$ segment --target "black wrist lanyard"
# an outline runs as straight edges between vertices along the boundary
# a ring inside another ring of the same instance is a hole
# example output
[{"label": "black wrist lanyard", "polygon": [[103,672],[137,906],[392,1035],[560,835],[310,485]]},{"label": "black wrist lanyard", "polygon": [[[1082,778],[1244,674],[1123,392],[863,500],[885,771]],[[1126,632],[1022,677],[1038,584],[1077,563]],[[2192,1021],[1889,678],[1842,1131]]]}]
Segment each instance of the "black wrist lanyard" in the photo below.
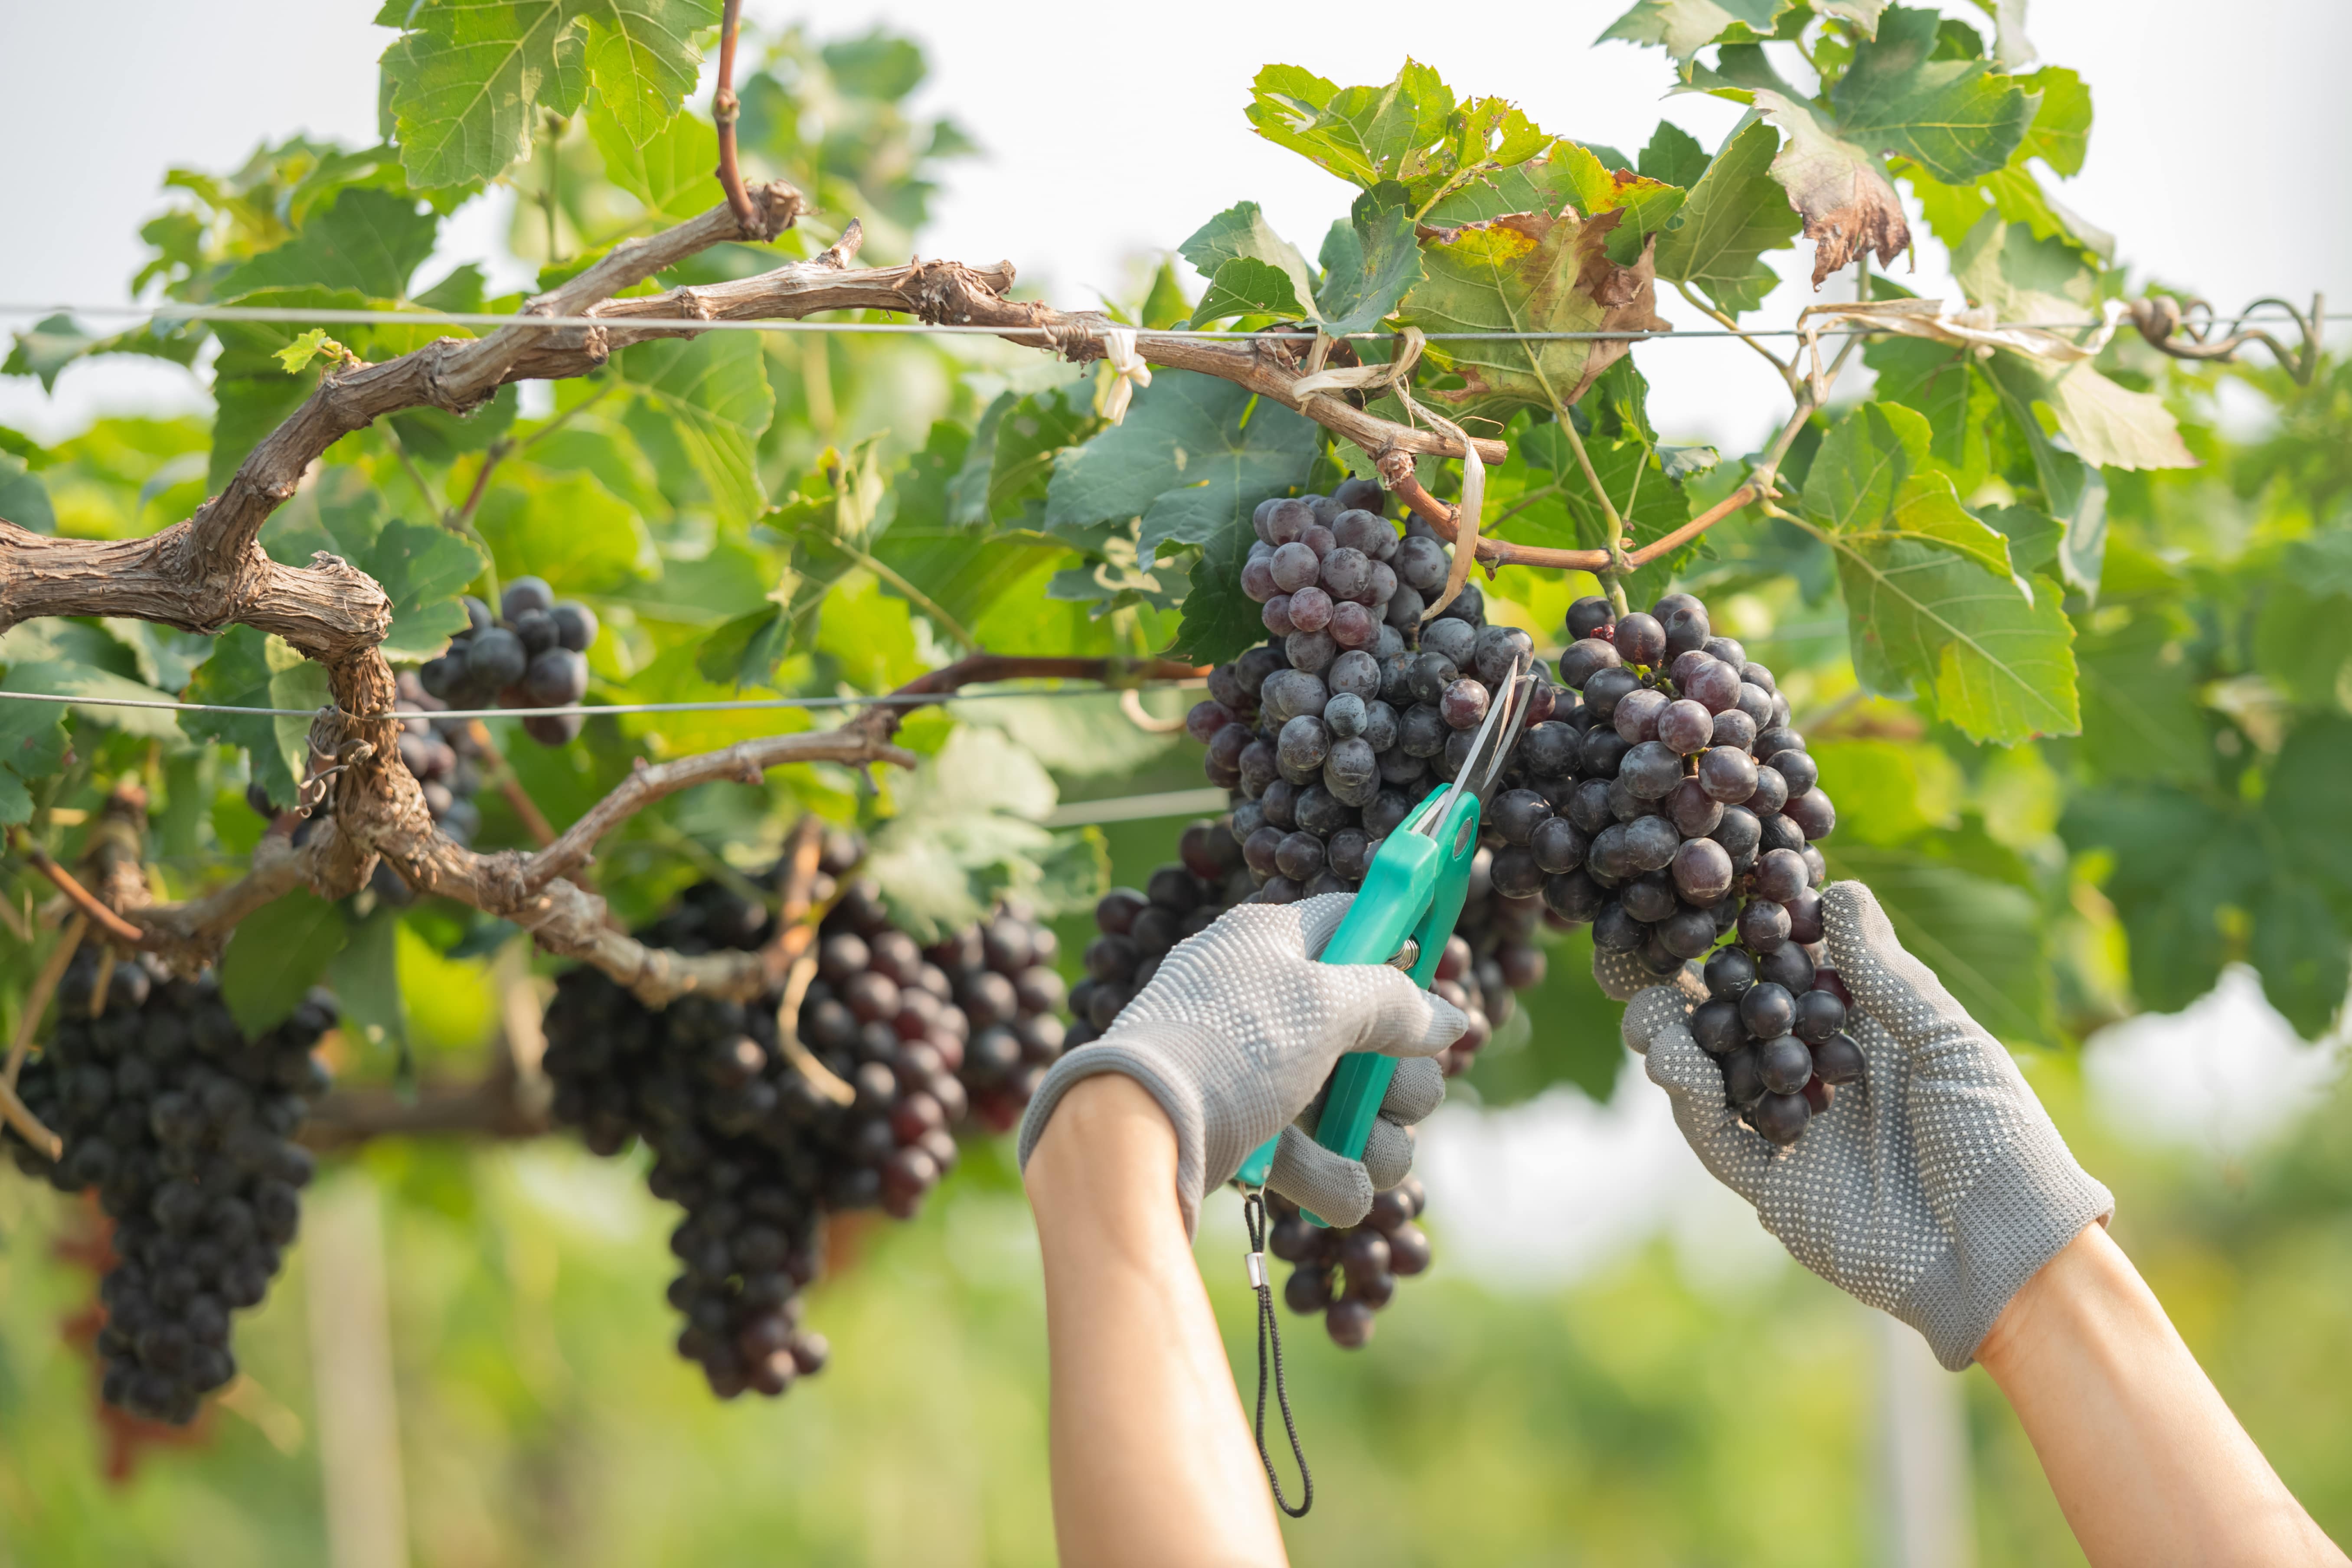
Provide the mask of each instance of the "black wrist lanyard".
[{"label": "black wrist lanyard", "polygon": [[[1263,1186],[1244,1192],[1244,1216],[1251,1249],[1245,1257],[1248,1277],[1258,1300],[1258,1381],[1255,1431],[1257,1447],[1278,1507],[1291,1519],[1304,1518],[1313,1504],[1313,1482],[1299,1439],[1286,1392],[1276,1318],[1265,1260],[1266,1217]],[[1269,1358],[1274,1390],[1303,1487],[1301,1502],[1295,1508],[1287,1502],[1266,1443],[1265,1426]]]}]

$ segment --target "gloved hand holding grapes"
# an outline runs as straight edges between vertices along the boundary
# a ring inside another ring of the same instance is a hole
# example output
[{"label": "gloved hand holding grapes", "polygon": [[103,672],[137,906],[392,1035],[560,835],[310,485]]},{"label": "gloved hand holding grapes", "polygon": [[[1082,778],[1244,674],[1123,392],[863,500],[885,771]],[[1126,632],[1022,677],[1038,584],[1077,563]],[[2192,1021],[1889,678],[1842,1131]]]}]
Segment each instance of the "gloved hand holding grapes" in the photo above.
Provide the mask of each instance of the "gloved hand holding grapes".
[{"label": "gloved hand holding grapes", "polygon": [[1693,1010],[1707,994],[1689,971],[1664,985],[1624,954],[1598,954],[1594,973],[1613,997],[1628,999],[1622,1035],[1671,1100],[1677,1125],[1711,1173],[1756,1205],[1761,1224],[1817,1275],[1919,1330],[1946,1367],[1965,1368],[2012,1295],[2089,1224],[2113,1215],[2113,1196],[2078,1164],[2004,1049],[1969,1016],[1926,966],[1904,949],[1869,889],[1851,880],[1831,886],[1821,900],[1828,958],[1854,1000],[1844,1025],[1866,1062],[1862,1079],[1843,1086],[1791,1147],[1775,1148],[1727,1100],[1725,1071],[1691,1029]]},{"label": "gloved hand holding grapes", "polygon": [[[1354,1225],[1369,1214],[1375,1191],[1396,1185],[1410,1173],[1410,1129],[1443,1100],[1444,1078],[1433,1058],[1460,1037],[1467,1021],[1461,1012],[1388,966],[1315,962],[1351,904],[1353,894],[1329,894],[1286,905],[1240,905],[1169,952],[1154,976],[1097,1041],[1066,1055],[1048,1074],[1026,1110],[1019,1144],[1024,1167],[1065,1092],[1089,1075],[1112,1071],[1132,1078],[1158,1101],[1177,1131],[1177,1194],[1188,1234],[1196,1229],[1199,1203],[1268,1137],[1283,1134],[1268,1186],[1337,1225]],[[1341,1054],[1370,1050],[1402,1058],[1361,1163],[1324,1150],[1297,1124]]]}]

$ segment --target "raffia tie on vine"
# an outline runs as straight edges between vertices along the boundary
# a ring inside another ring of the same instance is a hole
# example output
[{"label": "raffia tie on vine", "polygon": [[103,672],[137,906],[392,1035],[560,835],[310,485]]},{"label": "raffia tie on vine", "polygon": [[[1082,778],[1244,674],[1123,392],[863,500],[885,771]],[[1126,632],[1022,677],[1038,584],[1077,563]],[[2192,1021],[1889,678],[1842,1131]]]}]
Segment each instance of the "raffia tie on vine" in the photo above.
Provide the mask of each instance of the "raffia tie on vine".
[{"label": "raffia tie on vine", "polygon": [[1293,390],[1303,401],[1308,396],[1339,390],[1391,391],[1397,397],[1410,423],[1423,423],[1459,442],[1465,456],[1461,498],[1452,511],[1457,531],[1448,579],[1441,595],[1425,607],[1423,620],[1436,617],[1462,591],[1476,552],[1483,506],[1486,467],[1467,433],[1457,424],[1416,402],[1412,394],[1410,376],[1426,344],[1423,331],[1409,326],[1400,334],[1395,353],[1387,363],[1329,369],[1320,368],[1334,341],[1319,333],[1308,359],[1309,373],[1294,384]]},{"label": "raffia tie on vine", "polygon": [[1990,358],[1996,349],[2006,349],[2053,363],[2092,360],[2105,348],[2129,309],[2124,301],[2107,300],[2102,308],[2102,323],[2079,339],[2050,328],[1998,324],[1998,314],[1989,306],[1963,307],[1943,300],[1901,299],[1885,300],[1811,306],[1799,312],[1798,330],[1810,363],[1810,382],[1816,406],[1827,400],[1829,379],[1819,347],[1820,333],[1837,323],[1863,326],[1895,334],[1917,337],[1970,349],[1979,359]]}]

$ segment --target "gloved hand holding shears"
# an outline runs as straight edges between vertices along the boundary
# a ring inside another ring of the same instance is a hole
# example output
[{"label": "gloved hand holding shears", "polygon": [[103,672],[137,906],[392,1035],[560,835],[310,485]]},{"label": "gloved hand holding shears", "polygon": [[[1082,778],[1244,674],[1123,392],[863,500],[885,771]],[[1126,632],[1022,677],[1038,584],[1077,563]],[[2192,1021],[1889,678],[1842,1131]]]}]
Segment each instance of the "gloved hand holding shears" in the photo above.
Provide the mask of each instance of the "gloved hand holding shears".
[{"label": "gloved hand holding shears", "polygon": [[[1153,978],[1097,1041],[1066,1056],[1048,1074],[1025,1115],[1019,1145],[1024,1167],[1063,1094],[1087,1076],[1111,1071],[1135,1079],[1160,1105],[1178,1131],[1178,1198],[1191,1232],[1205,1193],[1238,1175],[1246,1186],[1266,1185],[1333,1226],[1363,1219],[1375,1192],[1400,1183],[1410,1171],[1410,1128],[1443,1100],[1443,1077],[1433,1058],[1461,1036],[1467,1019],[1426,990],[1464,904],[1484,805],[1519,733],[1531,682],[1522,668],[1491,706],[1460,771],[1381,842],[1360,890],[1278,906],[1242,905],[1169,952]],[[1322,1093],[1312,1130],[1296,1124]]]}]

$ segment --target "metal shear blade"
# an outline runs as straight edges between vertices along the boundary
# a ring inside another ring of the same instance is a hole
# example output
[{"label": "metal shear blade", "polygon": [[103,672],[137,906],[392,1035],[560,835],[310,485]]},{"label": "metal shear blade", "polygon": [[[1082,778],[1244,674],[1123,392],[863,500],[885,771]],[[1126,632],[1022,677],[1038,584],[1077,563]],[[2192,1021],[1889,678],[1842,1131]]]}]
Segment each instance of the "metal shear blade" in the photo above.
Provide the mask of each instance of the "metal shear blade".
[{"label": "metal shear blade", "polygon": [[1472,790],[1483,805],[1517,739],[1519,727],[1533,684],[1525,655],[1517,661],[1475,736],[1473,746],[1451,788],[1438,798],[1434,809],[1424,807],[1412,824],[1413,830],[1433,838],[1465,788]]}]

